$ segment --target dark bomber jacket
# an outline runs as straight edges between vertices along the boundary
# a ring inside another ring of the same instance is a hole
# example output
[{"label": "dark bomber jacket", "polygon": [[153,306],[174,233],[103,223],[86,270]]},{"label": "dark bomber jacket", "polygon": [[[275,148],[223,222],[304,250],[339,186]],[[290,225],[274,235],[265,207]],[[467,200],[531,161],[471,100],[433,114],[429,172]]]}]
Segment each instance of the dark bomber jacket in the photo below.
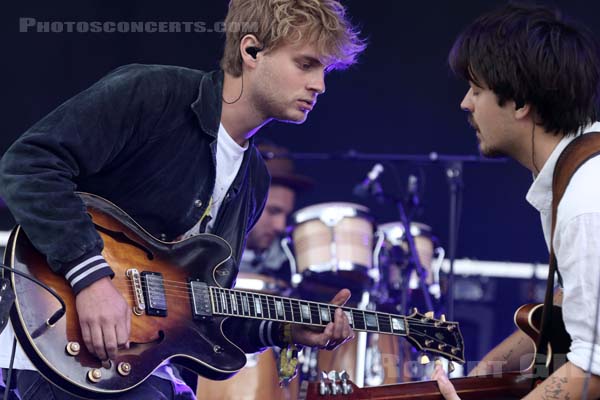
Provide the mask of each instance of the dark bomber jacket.
[{"label": "dark bomber jacket", "polygon": [[[204,72],[180,67],[151,65],[127,65],[113,71],[92,86],[67,101],[26,131],[7,151],[0,162],[0,191],[13,215],[38,250],[47,256],[48,262],[54,271],[65,275],[76,293],[100,278],[112,275],[112,271],[100,255],[103,244],[75,191],[90,192],[108,199],[123,209],[151,234],[163,240],[173,240],[194,226],[206,210],[215,184],[216,145],[221,113],[223,71]],[[233,285],[247,234],[259,217],[268,193],[269,176],[259,151],[252,144],[246,152],[240,170],[222,204],[212,233],[227,239],[233,250],[235,264],[226,284]],[[242,328],[236,330],[240,337],[237,341],[246,352],[272,344],[274,325],[258,322],[245,321]]]}]

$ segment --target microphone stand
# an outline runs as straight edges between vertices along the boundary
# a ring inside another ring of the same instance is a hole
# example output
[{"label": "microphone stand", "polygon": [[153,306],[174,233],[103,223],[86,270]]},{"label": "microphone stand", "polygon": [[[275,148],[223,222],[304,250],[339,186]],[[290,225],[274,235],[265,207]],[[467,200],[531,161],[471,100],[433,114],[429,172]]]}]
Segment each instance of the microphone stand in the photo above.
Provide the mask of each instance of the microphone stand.
[{"label": "microphone stand", "polygon": [[409,247],[409,255],[410,261],[404,275],[403,282],[403,288],[401,298],[401,305],[403,314],[408,314],[407,306],[408,296],[408,291],[410,287],[410,277],[414,269],[417,273],[420,287],[422,291],[427,311],[434,311],[430,294],[426,283],[427,275],[427,271],[421,263],[419,256],[410,227],[412,222],[407,215],[403,202],[397,198],[396,205],[402,223],[404,227],[404,235]]},{"label": "microphone stand", "polygon": [[450,267],[448,277],[447,301],[448,309],[447,311],[449,320],[454,320],[454,264],[456,256],[456,251],[458,239],[459,220],[462,203],[462,193],[463,187],[462,174],[463,164],[459,160],[446,165],[446,174],[449,187],[450,202],[449,207],[449,248],[448,250]]}]

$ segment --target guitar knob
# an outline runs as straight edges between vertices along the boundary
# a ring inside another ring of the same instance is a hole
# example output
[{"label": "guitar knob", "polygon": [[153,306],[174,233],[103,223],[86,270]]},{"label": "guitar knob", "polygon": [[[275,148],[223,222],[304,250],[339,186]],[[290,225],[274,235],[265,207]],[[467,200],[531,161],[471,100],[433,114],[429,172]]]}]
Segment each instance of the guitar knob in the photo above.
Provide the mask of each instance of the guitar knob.
[{"label": "guitar knob", "polygon": [[446,318],[445,314],[441,314],[440,317],[440,321],[445,322],[446,322]]},{"label": "guitar knob", "polygon": [[422,355],[419,360],[420,364],[425,365],[430,363],[430,360],[428,356],[426,355]]},{"label": "guitar knob", "polygon": [[95,368],[88,371],[87,376],[88,380],[92,382],[93,383],[97,383],[101,380],[102,376],[101,370]]},{"label": "guitar knob", "polygon": [[433,319],[434,317],[434,313],[433,311],[429,311],[425,313],[424,316],[429,319]]},{"label": "guitar knob", "polygon": [[129,375],[131,371],[131,366],[129,363],[125,362],[120,362],[117,367],[117,371],[118,371],[120,375],[125,376]]},{"label": "guitar knob", "polygon": [[67,353],[72,356],[76,356],[79,355],[81,347],[79,343],[77,342],[68,342],[66,349]]}]

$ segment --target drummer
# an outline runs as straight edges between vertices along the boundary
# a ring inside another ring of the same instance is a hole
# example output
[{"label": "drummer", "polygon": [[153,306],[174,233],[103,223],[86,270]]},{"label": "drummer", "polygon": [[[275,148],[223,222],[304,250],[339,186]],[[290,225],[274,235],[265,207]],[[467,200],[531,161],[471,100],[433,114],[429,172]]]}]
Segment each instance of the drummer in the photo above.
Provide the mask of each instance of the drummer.
[{"label": "drummer", "polygon": [[[239,268],[241,272],[260,274],[282,280],[289,284],[291,279],[291,275],[285,254],[282,249],[278,239],[284,234],[288,217],[294,209],[296,195],[313,187],[315,182],[311,179],[295,173],[293,162],[287,158],[276,157],[266,160],[266,165],[271,177],[271,183],[266,204],[263,212],[258,221],[248,236],[246,246]],[[261,153],[266,154],[282,155],[288,152],[285,148],[269,143],[262,143],[257,146]]]}]

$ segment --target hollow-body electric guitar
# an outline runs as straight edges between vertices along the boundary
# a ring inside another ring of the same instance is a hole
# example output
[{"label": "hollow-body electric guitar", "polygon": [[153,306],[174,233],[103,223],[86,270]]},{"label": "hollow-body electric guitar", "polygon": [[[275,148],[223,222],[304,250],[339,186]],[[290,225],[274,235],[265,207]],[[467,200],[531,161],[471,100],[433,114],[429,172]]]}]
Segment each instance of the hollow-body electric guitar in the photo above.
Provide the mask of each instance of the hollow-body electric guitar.
[{"label": "hollow-body electric guitar", "polygon": [[[33,275],[56,291],[66,303],[66,313],[54,324],[47,323],[60,307],[55,298],[42,288],[15,274],[10,275],[16,297],[11,313],[11,321],[20,344],[37,369],[51,382],[65,390],[80,396],[110,397],[139,385],[165,360],[172,360],[210,379],[226,379],[241,369],[247,361],[244,352],[228,339],[228,334],[237,328],[234,317],[281,321],[323,327],[332,321],[336,307],[327,304],[230,289],[223,284],[235,271],[231,266],[232,249],[226,241],[215,235],[201,234],[182,241],[166,242],[154,238],[121,209],[101,197],[80,193],[91,219],[104,242],[103,256],[116,274],[112,281],[132,308],[130,348],[119,352],[116,359],[103,363],[87,351],[82,339],[73,293],[68,283],[62,276],[51,271],[43,255],[36,251],[23,230],[18,226],[12,232],[5,259],[16,270]],[[403,336],[420,350],[435,353],[453,361],[464,362],[463,339],[457,323],[414,312],[406,316],[342,307],[354,330],[375,332]]]}]

